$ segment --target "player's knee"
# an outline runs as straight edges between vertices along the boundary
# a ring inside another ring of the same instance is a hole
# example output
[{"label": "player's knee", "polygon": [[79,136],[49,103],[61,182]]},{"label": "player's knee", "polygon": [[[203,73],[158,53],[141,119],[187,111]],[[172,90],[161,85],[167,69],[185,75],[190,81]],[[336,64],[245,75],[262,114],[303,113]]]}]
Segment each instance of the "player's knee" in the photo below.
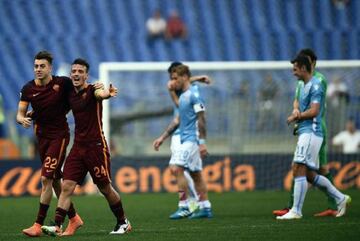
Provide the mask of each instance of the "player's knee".
[{"label": "player's knee", "polygon": [[190,174],[192,178],[194,181],[195,182],[199,182],[202,178],[201,172],[191,172]]},{"label": "player's knee", "polygon": [[68,196],[72,194],[75,189],[76,185],[76,184],[77,183],[73,182],[64,181],[62,185],[62,189],[61,191],[64,195]]},{"label": "player's knee", "polygon": [[316,172],[312,171],[308,171],[306,174],[307,181],[311,183],[313,183],[316,176]]},{"label": "player's knee", "polygon": [[110,184],[99,184],[97,185],[99,190],[103,195],[107,196],[111,194],[112,190]]},{"label": "player's knee", "polygon": [[326,164],[325,166],[320,167],[319,172],[320,174],[325,176],[326,175],[329,173],[329,168]]},{"label": "player's knee", "polygon": [[41,182],[43,187],[51,186],[50,187],[52,188],[53,181],[54,180],[44,176],[41,176]]},{"label": "player's knee", "polygon": [[170,169],[172,174],[176,176],[183,175],[184,169],[180,167],[176,166],[171,166]]},{"label": "player's knee", "polygon": [[294,177],[303,176],[307,175],[306,174],[307,169],[305,165],[303,164],[298,163],[294,163],[293,168],[292,166],[293,172]]}]

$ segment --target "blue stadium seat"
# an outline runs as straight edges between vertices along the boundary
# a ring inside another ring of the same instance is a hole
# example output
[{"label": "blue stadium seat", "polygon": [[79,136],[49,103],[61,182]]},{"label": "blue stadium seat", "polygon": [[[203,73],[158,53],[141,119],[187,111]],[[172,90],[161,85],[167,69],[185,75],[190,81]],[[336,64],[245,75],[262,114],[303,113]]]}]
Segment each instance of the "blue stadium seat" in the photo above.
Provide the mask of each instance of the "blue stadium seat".
[{"label": "blue stadium seat", "polygon": [[326,47],[324,43],[325,43],[325,35],[323,30],[316,30],[318,31],[314,31],[311,33],[312,37],[313,48],[317,53],[318,58],[321,59],[326,59]]},{"label": "blue stadium seat", "polygon": [[311,30],[313,31],[317,29],[317,25],[315,19],[316,14],[314,6],[315,2],[316,1],[308,0],[302,0],[301,2],[300,0],[301,11],[301,19],[300,24],[303,25],[306,30]]},{"label": "blue stadium seat", "polygon": [[[77,57],[83,57],[89,60],[92,67],[91,74],[97,77],[98,73],[97,65],[103,61],[171,61],[176,59],[185,61],[270,60],[288,60],[302,47],[313,47],[321,59],[360,59],[360,52],[358,47],[360,26],[360,1],[351,1],[343,10],[337,10],[331,0],[314,1],[310,0],[296,1],[268,0],[241,1],[237,0],[210,0],[186,1],[178,0],[171,1],[161,0],[107,0],[89,0],[85,1],[69,0],[65,1],[59,0],[44,1],[40,0],[25,1],[1,0],[0,5],[0,56],[0,72],[11,85],[6,91],[18,92],[25,80],[33,77],[32,67],[33,55],[40,50],[46,49],[54,53],[55,58],[54,69],[62,62],[68,63]],[[168,43],[164,41],[157,41],[152,45],[147,43],[145,22],[158,7],[166,18],[172,9],[177,9],[189,28],[189,36],[186,42],[176,41]],[[9,102],[12,109],[16,109],[17,95]],[[23,66],[15,71],[11,66]]]},{"label": "blue stadium seat", "polygon": [[329,30],[333,28],[333,23],[334,17],[333,17],[331,5],[333,3],[330,1],[317,1],[318,6],[317,7],[318,10],[316,15],[318,18],[319,27],[324,30]]},{"label": "blue stadium seat", "polygon": [[354,29],[348,32],[347,31],[348,39],[348,50],[349,48],[348,55],[347,55],[349,59],[355,59],[359,58],[360,54],[359,41],[360,43],[360,29],[354,30]]},{"label": "blue stadium seat", "polygon": [[283,4],[285,8],[285,24],[286,28],[290,31],[298,31],[300,30],[299,21],[300,17],[299,6],[298,6],[300,1],[284,1]]},{"label": "blue stadium seat", "polygon": [[[341,50],[342,46],[341,31],[332,31],[329,33],[330,43],[329,47],[329,51],[331,54],[331,55],[330,59],[334,59],[336,60],[341,59]],[[331,52],[330,50],[330,49],[332,50]]]},{"label": "blue stadium seat", "polygon": [[336,22],[335,20],[335,25],[334,27],[338,28],[336,29],[341,29],[345,30],[350,28],[349,14],[350,10],[349,12],[346,7],[346,9],[336,9],[335,7],[335,16]]},{"label": "blue stadium seat", "polygon": [[215,17],[216,17],[216,22],[222,24],[218,24],[217,28],[220,30],[220,38],[218,39],[222,40],[222,46],[224,46],[223,52],[224,52],[223,56],[225,57],[221,58],[227,61],[235,61],[240,59],[239,52],[239,47],[238,40],[235,35],[234,31],[232,29],[232,22],[230,18],[229,19],[228,14],[230,10],[229,2],[219,1],[214,2],[215,7],[218,13]]},{"label": "blue stadium seat", "polygon": [[289,35],[283,30],[278,30],[280,31],[275,31],[270,34],[271,44],[270,48],[272,52],[272,59],[270,60],[287,60],[292,56],[289,47],[289,38],[288,40]]},{"label": "blue stadium seat", "polygon": [[271,30],[276,32],[285,30],[284,25],[284,21],[285,17],[284,12],[282,8],[282,1],[276,0],[267,0],[265,8],[265,13],[267,16],[267,21],[265,24],[265,29],[269,28],[269,24]]},{"label": "blue stadium seat", "polygon": [[359,13],[360,5],[360,1],[350,1],[350,5],[348,7],[350,18],[350,23],[352,23],[352,28],[356,28],[358,31],[360,28],[360,17]]}]

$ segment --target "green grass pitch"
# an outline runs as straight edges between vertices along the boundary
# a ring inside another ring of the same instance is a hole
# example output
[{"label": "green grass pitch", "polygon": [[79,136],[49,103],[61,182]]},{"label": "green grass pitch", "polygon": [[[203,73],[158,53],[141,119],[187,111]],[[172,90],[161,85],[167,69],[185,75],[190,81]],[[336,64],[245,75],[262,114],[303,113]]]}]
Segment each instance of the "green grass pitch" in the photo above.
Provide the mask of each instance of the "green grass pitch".
[{"label": "green grass pitch", "polygon": [[[360,190],[349,190],[345,192],[352,196],[352,202],[344,218],[316,218],[312,215],[318,211],[322,211],[326,206],[326,199],[320,191],[310,190],[306,198],[303,213],[304,217],[300,220],[278,221],[272,215],[272,209],[282,208],[287,201],[288,193],[280,191],[257,191],[251,192],[211,193],[210,198],[213,206],[214,218],[207,220],[169,220],[168,216],[176,209],[177,195],[165,193],[153,194],[140,194],[122,195],[126,213],[133,226],[133,232],[122,236],[112,236],[108,235],[115,224],[114,218],[104,198],[100,196],[81,196],[72,198],[76,207],[86,224],[72,237],[61,237],[65,240],[87,240],[91,241],[104,240],[133,240],[150,241],[154,240],[161,241],[180,240],[184,241],[215,240],[221,241],[246,240],[320,240],[328,241],[335,240],[360,240]],[[34,221],[38,206],[38,198],[30,197],[22,197],[18,198],[0,198],[0,212],[1,216],[0,223],[0,240],[27,240],[32,239],[21,234],[21,230],[31,225]],[[53,219],[56,201],[54,198],[46,223]],[[53,237],[41,236],[38,240],[53,240]]]}]

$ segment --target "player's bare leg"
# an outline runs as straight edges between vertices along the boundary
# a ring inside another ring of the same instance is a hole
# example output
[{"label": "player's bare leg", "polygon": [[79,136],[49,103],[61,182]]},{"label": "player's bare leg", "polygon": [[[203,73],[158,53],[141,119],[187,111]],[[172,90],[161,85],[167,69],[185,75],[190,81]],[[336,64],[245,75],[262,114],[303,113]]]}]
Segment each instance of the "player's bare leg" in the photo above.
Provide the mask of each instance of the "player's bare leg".
[{"label": "player's bare leg", "polygon": [[71,197],[76,187],[76,182],[69,180],[65,180],[62,185],[62,190],[60,194],[55,216],[55,226],[43,226],[42,229],[43,232],[51,236],[60,236],[58,235],[70,236],[74,234],[76,230],[80,228],[84,224],[80,217],[76,215],[69,220],[69,224],[65,232],[63,234],[61,227],[64,221],[66,215],[71,205]]},{"label": "player's bare leg", "polygon": [[[74,235],[77,230],[82,227],[84,223],[81,218],[75,211],[73,204],[70,200],[70,198],[74,191],[76,187],[76,182],[69,180],[65,180],[63,184],[64,194],[63,196],[59,195],[59,202],[58,207],[59,203],[63,209],[68,210],[67,214],[69,218],[69,222],[67,227],[63,233],[62,232],[62,236],[70,236]],[[60,181],[57,183],[60,184]],[[60,199],[61,196],[61,201]]]},{"label": "player's bare leg", "polygon": [[188,217],[191,213],[189,209],[187,201],[188,193],[188,183],[186,178],[184,174],[184,168],[179,166],[173,165],[170,166],[172,174],[176,177],[178,189],[179,202],[178,209],[174,213],[169,216],[170,219],[180,219],[186,217]]},{"label": "player's bare leg", "polygon": [[195,185],[193,180],[188,170],[184,170],[184,175],[187,181],[188,187],[188,192],[189,194],[187,200],[188,205],[190,212],[194,212],[195,210],[199,208],[198,202],[199,200],[199,196],[195,188]]},{"label": "player's bare leg", "polygon": [[190,172],[191,175],[194,181],[195,187],[196,190],[199,195],[199,209],[192,214],[189,218],[193,219],[194,218],[209,218],[213,217],[211,206],[211,204],[208,198],[208,192],[205,181],[204,180],[202,176],[202,172],[200,171],[196,171],[198,172]]}]

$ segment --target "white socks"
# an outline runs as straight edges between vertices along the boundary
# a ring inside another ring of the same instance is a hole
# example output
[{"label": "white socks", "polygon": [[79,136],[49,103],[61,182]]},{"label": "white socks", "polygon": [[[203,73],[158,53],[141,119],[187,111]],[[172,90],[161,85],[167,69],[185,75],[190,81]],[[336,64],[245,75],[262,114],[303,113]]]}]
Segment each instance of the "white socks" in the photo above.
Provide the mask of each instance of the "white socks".
[{"label": "white socks", "polygon": [[205,201],[200,201],[198,202],[200,209],[207,208],[211,208],[211,202],[210,204],[209,200],[203,200]]},{"label": "white socks", "polygon": [[302,209],[308,186],[306,177],[305,176],[301,176],[299,177],[295,177],[294,180],[294,195],[293,206],[292,208],[297,214],[302,215]]},{"label": "white socks", "polygon": [[327,178],[321,175],[317,175],[314,180],[313,184],[320,187],[326,188],[329,195],[333,197],[336,201],[337,205],[338,204],[344,200],[345,196],[340,191],[335,188]]},{"label": "white socks", "polygon": [[188,184],[189,196],[194,199],[198,201],[198,196],[196,191],[195,188],[194,182],[191,176],[188,171],[184,171],[184,175],[186,179]]}]

